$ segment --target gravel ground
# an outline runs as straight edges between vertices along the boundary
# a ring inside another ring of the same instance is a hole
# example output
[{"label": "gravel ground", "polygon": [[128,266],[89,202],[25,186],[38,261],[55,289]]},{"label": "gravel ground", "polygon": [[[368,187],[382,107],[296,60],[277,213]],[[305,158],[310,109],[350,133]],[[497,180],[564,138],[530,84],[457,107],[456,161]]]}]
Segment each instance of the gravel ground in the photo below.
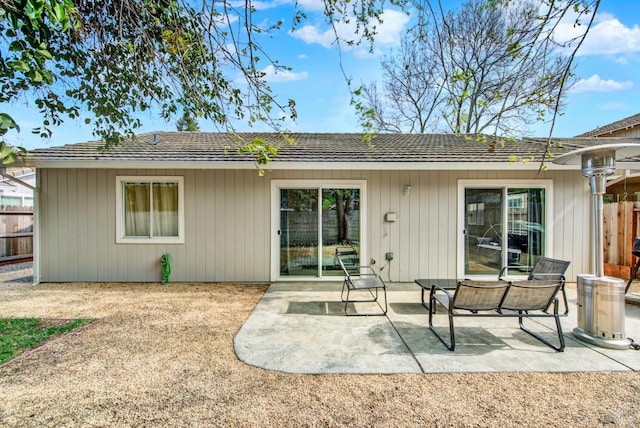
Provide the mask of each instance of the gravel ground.
[{"label": "gravel ground", "polygon": [[238,362],[233,350],[233,338],[265,291],[267,286],[216,284],[181,285],[139,284],[43,284],[36,287],[27,284],[0,282],[0,316],[34,316],[48,318],[91,318],[95,321],[0,366],[0,427],[83,426],[145,426],[154,427],[225,426],[242,427],[265,426],[289,427],[312,426],[434,426],[551,426],[566,427],[605,426],[640,427],[640,372],[377,375],[295,375],[258,369]]}]

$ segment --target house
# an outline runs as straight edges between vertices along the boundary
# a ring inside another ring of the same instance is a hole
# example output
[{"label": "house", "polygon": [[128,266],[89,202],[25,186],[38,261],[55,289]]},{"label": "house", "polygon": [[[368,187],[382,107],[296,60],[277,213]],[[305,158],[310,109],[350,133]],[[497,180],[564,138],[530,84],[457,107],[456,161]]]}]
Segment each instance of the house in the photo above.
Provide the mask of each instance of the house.
[{"label": "house", "polygon": [[[640,202],[640,174],[636,171],[627,170],[622,172],[617,176],[611,178],[607,187],[608,199],[614,202],[627,200]],[[579,135],[575,138],[610,138],[614,137],[633,138],[640,138],[640,113],[628,117],[597,128]]]},{"label": "house", "polygon": [[[34,150],[27,163],[37,169],[35,281],[50,282],[103,281],[158,282],[161,276],[160,258],[170,254],[172,282],[251,282],[333,280],[340,275],[334,255],[337,247],[346,246],[357,252],[360,263],[382,268],[384,278],[394,282],[429,277],[496,278],[502,265],[520,263],[524,270],[543,255],[570,260],[569,281],[579,273],[591,272],[591,193],[578,165],[540,164],[547,142],[542,139],[526,139],[504,143],[482,142],[473,137],[437,134],[422,135],[378,134],[369,146],[360,134],[293,134],[294,145],[283,144],[277,156],[266,166],[264,175],[260,176],[252,159],[235,151],[236,139],[281,141],[277,134],[239,134],[236,138],[223,133],[164,132],[143,134],[109,151],[99,152],[100,141]],[[556,139],[553,153],[560,154],[578,147],[602,143],[597,138]],[[616,139],[620,142],[637,142],[629,139]]]},{"label": "house", "polygon": [[33,192],[32,188],[35,184],[35,177],[36,173],[34,168],[8,168],[3,170],[0,179],[0,206],[11,207],[33,207]]},{"label": "house", "polygon": [[612,137],[635,138],[640,138],[640,113],[628,117],[586,132],[575,137],[578,138],[608,138]]}]

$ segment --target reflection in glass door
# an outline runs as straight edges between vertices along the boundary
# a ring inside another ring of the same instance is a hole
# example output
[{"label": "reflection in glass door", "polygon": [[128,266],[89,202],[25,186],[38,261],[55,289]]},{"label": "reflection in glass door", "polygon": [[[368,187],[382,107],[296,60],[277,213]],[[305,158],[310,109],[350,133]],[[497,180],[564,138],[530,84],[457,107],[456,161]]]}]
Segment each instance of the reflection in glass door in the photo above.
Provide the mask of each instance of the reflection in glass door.
[{"label": "reflection in glass door", "polygon": [[546,198],[545,188],[514,188],[507,191],[507,224],[508,246],[510,253],[509,266],[517,266],[520,271],[527,272],[534,266],[539,257],[545,255],[546,231]]},{"label": "reflection in glass door", "polygon": [[318,271],[318,189],[280,189],[280,276],[318,276]]},{"label": "reflection in glass door", "polygon": [[348,264],[358,265],[360,254],[360,200],[361,190],[357,188],[321,187],[312,188],[279,188],[280,203],[279,208],[279,277],[312,277],[317,278],[343,275],[336,258],[336,249],[348,253]]},{"label": "reflection in glass door", "polygon": [[499,187],[495,188],[464,188],[464,275],[486,275],[495,278],[505,265],[512,267],[509,274],[520,271],[525,276],[539,257],[545,255],[547,238],[546,229],[547,208],[546,203],[546,188],[528,187],[516,188]]},{"label": "reflection in glass door", "polygon": [[360,244],[360,190],[355,188],[328,188],[322,190],[323,205],[322,216],[322,276],[343,276],[343,271],[339,269],[335,256],[338,249],[343,255],[343,260],[347,266],[359,266]]},{"label": "reflection in glass door", "polygon": [[503,244],[502,221],[502,209],[503,189],[474,189],[466,188],[465,193],[465,275],[491,275],[497,277],[502,265],[502,250]]}]

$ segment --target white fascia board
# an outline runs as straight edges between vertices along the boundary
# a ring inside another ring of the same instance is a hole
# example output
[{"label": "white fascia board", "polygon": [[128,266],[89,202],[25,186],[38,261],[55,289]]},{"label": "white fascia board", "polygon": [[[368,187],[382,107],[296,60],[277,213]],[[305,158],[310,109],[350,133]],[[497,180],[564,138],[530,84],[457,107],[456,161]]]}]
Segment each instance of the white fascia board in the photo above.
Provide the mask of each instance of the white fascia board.
[{"label": "white fascia board", "polygon": [[105,160],[81,160],[77,161],[63,160],[47,160],[43,161],[31,161],[29,165],[36,168],[68,169],[72,168],[83,169],[256,169],[256,163],[249,161],[213,162],[185,161],[137,161]]},{"label": "white fascia board", "polygon": [[[273,170],[279,169],[284,170],[316,169],[321,170],[436,170],[449,171],[458,170],[462,171],[475,170],[505,171],[522,170],[540,170],[540,162],[530,162],[526,163],[518,162],[332,162],[280,162],[274,161],[265,166],[264,169]],[[555,165],[546,163],[549,170],[580,170],[580,166],[570,165]]]},{"label": "white fascia board", "polygon": [[[526,163],[518,162],[291,162],[273,161],[261,167],[267,170],[471,170],[490,170],[494,171],[525,170],[540,170],[540,162],[530,162]],[[30,166],[38,168],[45,168],[64,169],[68,168],[91,169],[227,169],[256,169],[256,164],[251,161],[230,161],[226,162],[214,161],[120,161],[101,160],[93,161],[46,160],[30,162]],[[547,170],[581,170],[580,165],[558,165],[550,163],[546,163]]]}]

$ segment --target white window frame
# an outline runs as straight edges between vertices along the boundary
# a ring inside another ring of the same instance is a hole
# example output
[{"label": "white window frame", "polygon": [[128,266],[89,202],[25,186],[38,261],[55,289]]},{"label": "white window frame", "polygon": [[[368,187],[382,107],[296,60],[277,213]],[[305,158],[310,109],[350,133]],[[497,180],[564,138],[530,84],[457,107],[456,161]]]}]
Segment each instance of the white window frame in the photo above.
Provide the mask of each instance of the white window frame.
[{"label": "white window frame", "polygon": [[[273,179],[271,185],[271,281],[289,281],[302,280],[310,282],[321,281],[337,281],[340,277],[334,276],[310,277],[280,276],[280,236],[277,232],[280,228],[280,188],[294,189],[298,188],[303,189],[313,188],[318,190],[320,196],[323,189],[341,189],[356,188],[360,190],[360,260],[368,260],[368,226],[367,221],[368,217],[367,208],[367,180],[324,180],[302,179]],[[318,263],[321,264],[322,250],[322,242],[319,242]],[[320,231],[322,218],[318,216]]]},{"label": "white window frame", "polygon": [[[184,177],[180,176],[116,176],[116,243],[121,244],[184,244],[184,220],[185,216],[184,205]],[[123,194],[124,184],[129,182],[142,183],[176,183],[178,187],[178,237],[131,237],[125,236],[125,231]]]},{"label": "white window frame", "polygon": [[[458,248],[457,255],[457,278],[465,278],[483,280],[490,278],[495,278],[495,275],[466,275],[464,271],[465,255],[465,248],[464,244],[465,232],[465,190],[468,188],[502,188],[505,199],[507,195],[507,189],[512,188],[541,188],[545,189],[545,217],[547,220],[545,238],[545,257],[553,257],[554,218],[553,195],[553,180],[547,179],[534,180],[526,179],[459,179],[458,184],[458,234],[457,244]],[[503,218],[507,218],[508,203],[503,203]]]}]

